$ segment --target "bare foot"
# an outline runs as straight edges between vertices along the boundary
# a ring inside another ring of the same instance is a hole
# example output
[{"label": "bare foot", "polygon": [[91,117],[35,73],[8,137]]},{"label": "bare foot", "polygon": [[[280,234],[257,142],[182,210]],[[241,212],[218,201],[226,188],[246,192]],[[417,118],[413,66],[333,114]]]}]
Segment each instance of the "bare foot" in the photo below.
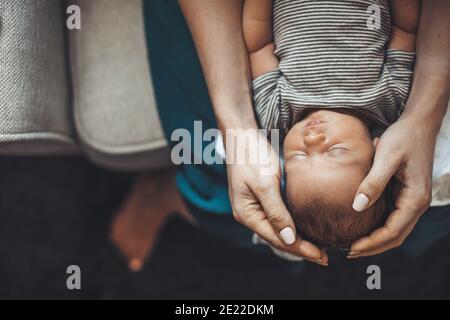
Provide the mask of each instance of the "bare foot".
[{"label": "bare foot", "polygon": [[128,260],[130,270],[137,272],[141,270],[147,257],[149,256],[153,248],[160,229],[165,221],[171,214],[176,213],[180,214],[189,219],[191,219],[176,186],[174,170],[143,174],[138,177],[123,205],[114,218],[111,229],[111,237],[113,242]]}]

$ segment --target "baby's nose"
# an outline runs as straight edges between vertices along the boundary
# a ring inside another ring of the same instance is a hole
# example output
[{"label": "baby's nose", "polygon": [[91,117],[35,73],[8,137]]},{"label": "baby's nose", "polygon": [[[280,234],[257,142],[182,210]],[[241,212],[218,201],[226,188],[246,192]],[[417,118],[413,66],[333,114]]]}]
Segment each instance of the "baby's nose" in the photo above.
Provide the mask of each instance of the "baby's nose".
[{"label": "baby's nose", "polygon": [[315,131],[316,130],[309,130],[305,132],[304,140],[306,145],[314,145],[322,143],[324,140],[325,142],[326,137],[324,133]]}]

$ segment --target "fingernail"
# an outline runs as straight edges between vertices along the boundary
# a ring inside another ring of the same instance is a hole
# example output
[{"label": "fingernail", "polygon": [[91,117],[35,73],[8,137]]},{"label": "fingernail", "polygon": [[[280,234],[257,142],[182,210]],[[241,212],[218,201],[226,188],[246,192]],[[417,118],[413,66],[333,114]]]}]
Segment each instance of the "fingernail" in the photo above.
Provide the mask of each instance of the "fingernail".
[{"label": "fingernail", "polygon": [[350,251],[349,256],[353,256],[357,255],[361,253],[360,251],[353,251],[355,252],[351,252]]},{"label": "fingernail", "polygon": [[280,235],[283,241],[288,245],[292,245],[295,241],[295,234],[292,228],[288,227],[285,227],[280,233]]},{"label": "fingernail", "polygon": [[358,212],[360,212],[364,211],[367,207],[370,201],[368,197],[365,194],[361,193],[355,197],[353,204],[353,209]]},{"label": "fingernail", "polygon": [[328,263],[323,262],[322,259],[318,259],[317,261],[316,259],[316,263],[322,266],[327,267],[328,267]]}]

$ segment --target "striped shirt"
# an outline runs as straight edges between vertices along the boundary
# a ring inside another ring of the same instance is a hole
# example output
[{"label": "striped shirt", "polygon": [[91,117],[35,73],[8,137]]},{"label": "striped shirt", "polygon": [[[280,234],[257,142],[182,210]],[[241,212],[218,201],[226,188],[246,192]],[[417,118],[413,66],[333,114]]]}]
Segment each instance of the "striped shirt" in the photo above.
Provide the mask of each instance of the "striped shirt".
[{"label": "striped shirt", "polygon": [[[396,121],[403,110],[408,97],[414,62],[415,53],[396,50],[386,50],[391,31],[391,20],[388,0],[274,0],[274,26],[275,54],[280,60],[279,68],[256,78],[253,83],[255,111],[261,127],[268,129],[280,129],[284,134],[301,119],[304,108],[350,108],[371,118],[378,126],[385,127]],[[376,12],[380,12],[378,25],[370,23],[376,22]]]}]

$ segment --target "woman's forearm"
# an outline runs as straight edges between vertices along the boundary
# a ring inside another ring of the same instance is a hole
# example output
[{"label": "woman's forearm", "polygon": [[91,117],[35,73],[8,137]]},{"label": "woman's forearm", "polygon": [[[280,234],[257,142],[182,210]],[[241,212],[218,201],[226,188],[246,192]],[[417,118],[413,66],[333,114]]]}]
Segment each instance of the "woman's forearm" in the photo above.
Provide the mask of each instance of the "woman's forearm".
[{"label": "woman's forearm", "polygon": [[444,116],[446,112],[449,99],[450,76],[449,63],[450,52],[449,27],[450,2],[447,0],[427,0],[422,2],[422,10],[418,33],[417,44],[417,58],[412,87],[410,97],[407,103],[405,111],[401,118],[409,117],[419,121],[426,121],[429,125],[429,129],[436,134],[438,133]]},{"label": "woman's forearm", "polygon": [[179,2],[192,34],[200,59],[208,87],[218,124],[221,129],[231,128],[240,129],[257,128],[256,120],[254,114],[252,105],[249,60],[242,30],[242,0],[180,0]]}]

